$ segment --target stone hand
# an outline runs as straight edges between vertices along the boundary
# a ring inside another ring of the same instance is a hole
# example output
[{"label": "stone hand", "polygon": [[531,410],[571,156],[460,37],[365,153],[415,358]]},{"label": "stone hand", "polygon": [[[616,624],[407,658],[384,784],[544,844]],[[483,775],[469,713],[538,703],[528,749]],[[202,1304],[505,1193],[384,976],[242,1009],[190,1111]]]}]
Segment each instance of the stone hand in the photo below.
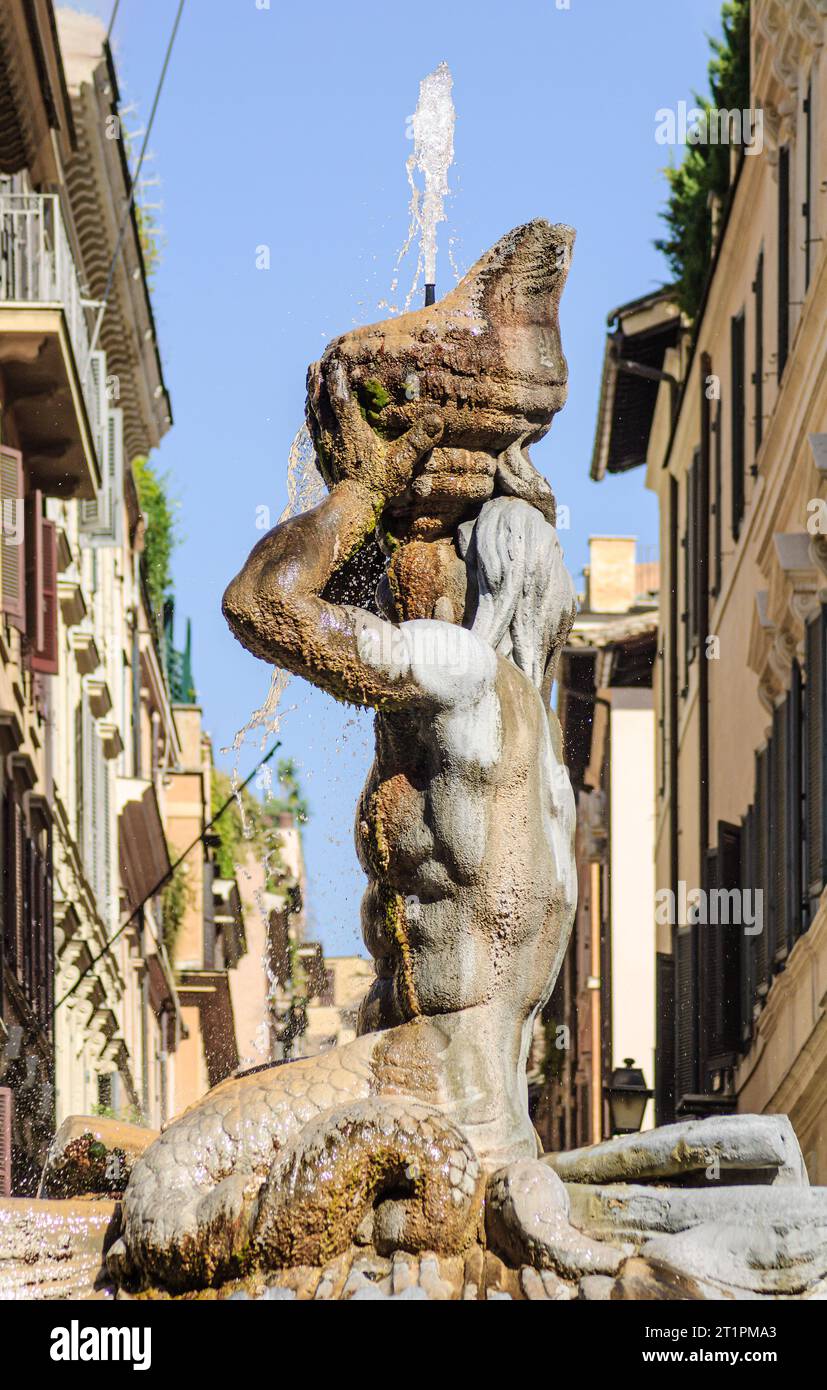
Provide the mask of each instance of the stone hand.
[{"label": "stone hand", "polygon": [[375,431],[364,417],[355,394],[345,386],[332,398],[341,434],[348,444],[343,456],[354,463],[339,464],[340,480],[348,478],[364,486],[380,500],[382,504],[402,494],[409,484],[417,465],[439,442],[443,434],[444,422],[441,410],[432,406],[424,406],[409,429],[397,439],[387,442]]},{"label": "stone hand", "polygon": [[510,496],[518,497],[538,509],[549,523],[556,526],[556,503],[551,487],[533,465],[524,446],[518,441],[498,456],[495,478],[495,484],[498,492]]}]

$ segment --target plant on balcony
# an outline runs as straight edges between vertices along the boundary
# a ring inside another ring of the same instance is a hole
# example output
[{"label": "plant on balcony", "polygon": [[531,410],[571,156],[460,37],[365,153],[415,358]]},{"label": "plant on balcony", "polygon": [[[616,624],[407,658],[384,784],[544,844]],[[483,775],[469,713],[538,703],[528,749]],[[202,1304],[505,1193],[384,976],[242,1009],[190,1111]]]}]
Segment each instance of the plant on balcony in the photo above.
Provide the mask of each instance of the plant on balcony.
[{"label": "plant on balcony", "polygon": [[[286,868],[281,857],[278,834],[272,823],[272,813],[246,789],[237,795],[227,809],[214,824],[213,830],[220,840],[216,850],[216,867],[220,877],[230,879],[235,878],[238,865],[243,862],[250,850],[262,861],[266,855],[268,875],[265,889],[275,891],[286,874]],[[214,768],[212,772],[211,803],[214,816],[231,794],[232,784],[229,775]]]},{"label": "plant on balcony", "polygon": [[171,557],[178,540],[176,511],[179,504],[170,498],[169,473],[159,473],[146,457],[140,456],[133,460],[132,467],[140,506],[146,521],[145,543],[142,563],[152,610],[160,631],[165,603],[172,593]]},{"label": "plant on balcony", "polygon": [[[700,306],[713,252],[711,201],[727,196],[730,179],[730,145],[706,143],[688,146],[682,163],[665,170],[669,186],[666,209],[661,215],[669,233],[655,242],[655,247],[666,255],[677,288],[680,307],[693,320]],[[710,98],[702,98],[695,94],[693,99],[701,110],[748,110],[750,103],[750,71],[749,50],[750,0],[726,0],[722,12],[723,33],[721,39],[709,39],[712,55],[709,65]]]},{"label": "plant on balcony", "polygon": [[162,890],[161,899],[163,940],[170,960],[174,962],[176,944],[187,905],[188,888],[185,864],[179,864]]}]

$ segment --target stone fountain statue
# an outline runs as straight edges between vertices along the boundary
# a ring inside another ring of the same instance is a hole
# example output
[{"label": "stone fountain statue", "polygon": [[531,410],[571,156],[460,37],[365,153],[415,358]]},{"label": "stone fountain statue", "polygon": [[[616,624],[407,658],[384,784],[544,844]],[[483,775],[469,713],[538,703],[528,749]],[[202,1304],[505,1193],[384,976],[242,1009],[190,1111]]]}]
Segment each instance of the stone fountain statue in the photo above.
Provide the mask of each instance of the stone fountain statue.
[{"label": "stone fountain statue", "polygon": [[[362,906],[363,939],[377,966],[354,1042],[322,1054],[228,1079],[170,1125],[136,1162],[124,1197],[121,1235],[109,1253],[109,1267],[123,1286],[176,1292],[265,1276],[291,1288],[289,1271],[302,1270],[318,1290],[336,1282],[323,1272],[358,1251],[379,1262],[411,1256],[445,1261],[435,1297],[477,1288],[489,1253],[530,1297],[709,1297],[735,1276],[731,1243],[711,1261],[694,1229],[727,1218],[750,1237],[748,1211],[769,1203],[795,1249],[736,1247],[752,1295],[777,1292],[773,1269],[795,1267],[809,1289],[827,1276],[824,1194],[798,1193],[795,1219],[784,1189],[801,1185],[803,1168],[787,1121],[701,1121],[572,1155],[542,1158],[528,1112],[525,1070],[533,1020],[552,990],[567,944],[575,909],[574,804],[550,697],[557,659],[574,619],[575,597],[555,529],[555,499],[528,456],[566,399],[566,369],[556,315],[575,235],[569,228],[536,221],[508,233],[437,305],[343,335],[308,373],[307,420],[329,495],[318,507],[283,522],[261,540],[224,596],[224,613],[236,637],[257,656],[305,678],[338,699],[375,709],[375,758],[355,816],[357,851],[368,880]],[[704,1192],[705,1207],[680,1183],[712,1154],[752,1185]],[[360,560],[379,544],[384,558],[379,583],[360,587]],[[682,1259],[671,1265],[663,1237],[687,1234]],[[821,1234],[808,1245],[798,1238],[809,1220]],[[654,1184],[648,1203],[629,1182]]]}]

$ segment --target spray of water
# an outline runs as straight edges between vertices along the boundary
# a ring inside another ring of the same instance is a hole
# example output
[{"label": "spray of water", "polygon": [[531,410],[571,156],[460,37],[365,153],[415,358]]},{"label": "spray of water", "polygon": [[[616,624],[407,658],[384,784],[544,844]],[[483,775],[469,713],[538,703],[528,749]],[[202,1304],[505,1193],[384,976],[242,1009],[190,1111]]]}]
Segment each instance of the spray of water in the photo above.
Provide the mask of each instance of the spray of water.
[{"label": "spray of water", "polygon": [[[418,254],[416,275],[404,305],[409,309],[423,274],[426,285],[436,283],[437,227],[446,219],[445,202],[449,192],[448,177],[454,155],[455,111],[452,98],[453,79],[446,63],[442,63],[421,81],[417,108],[410,121],[413,149],[405,165],[411,191],[409,231],[395,264],[392,294],[397,290],[401,265],[418,233]],[[285,711],[281,704],[292,675],[277,666],[273,671],[265,700],[236,734],[230,750],[234,755],[231,779],[246,839],[253,834],[240,793],[239,763],[242,748],[250,735],[257,734],[261,750],[278,734]],[[288,500],[278,520],[282,521],[317,506],[326,493],[307,426],[302,426],[293,440],[288,458],[287,485]],[[270,768],[263,768],[256,787],[266,800],[271,795]],[[263,856],[265,883],[278,851],[278,841]],[[253,894],[262,919],[266,920],[267,908],[262,891]],[[263,962],[273,990],[276,982],[266,957]],[[449,255],[455,279],[459,278],[450,241]]]},{"label": "spray of water", "polygon": [[449,192],[448,177],[454,156],[455,109],[452,98],[453,79],[447,64],[443,62],[421,81],[417,107],[410,123],[414,148],[405,165],[411,191],[409,232],[395,265],[392,293],[396,292],[401,265],[418,233],[418,258],[415,278],[405,302],[405,309],[409,309],[423,273],[425,284],[436,284],[437,232],[438,224],[446,219],[445,202]]},{"label": "spray of water", "polygon": [[[287,502],[279,518],[279,523],[314,507],[326,496],[326,489],[318,467],[314,447],[306,425],[302,425],[294,438],[289,452],[287,476]],[[260,748],[264,748],[270,738],[278,735],[282,715],[280,709],[281,699],[291,679],[291,674],[282,668],[274,667],[267,695],[262,705],[254,711],[245,725],[236,733],[231,750],[237,755],[232,775],[237,779],[238,755],[249,734],[260,729]]]}]

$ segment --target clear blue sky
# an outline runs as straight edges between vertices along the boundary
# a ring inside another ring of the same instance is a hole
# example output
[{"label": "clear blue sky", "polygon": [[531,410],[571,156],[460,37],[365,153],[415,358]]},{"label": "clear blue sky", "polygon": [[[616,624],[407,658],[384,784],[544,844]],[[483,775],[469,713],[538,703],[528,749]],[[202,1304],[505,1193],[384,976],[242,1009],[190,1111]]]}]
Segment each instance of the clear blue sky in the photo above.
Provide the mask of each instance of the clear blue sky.
[{"label": "clear blue sky", "polygon": [[[397,251],[407,232],[406,119],[415,107],[420,79],[445,59],[453,72],[457,122],[449,222],[442,230],[438,276],[442,291],[450,284],[445,235],[457,236],[456,253],[464,270],[506,230],[536,216],[572,224],[579,234],[560,318],[570,373],[569,403],[533,456],[571,512],[571,530],[561,538],[579,586],[590,533],[634,533],[645,547],[657,543],[656,507],[639,474],[594,485],[588,480],[606,316],[611,308],[664,282],[666,265],[651,244],[660,231],[665,149],[654,140],[655,112],[706,88],[707,34],[719,32],[720,0],[571,0],[568,11],[551,0],[420,0],[416,7],[369,0],[272,0],[269,11],[252,0],[188,0],[151,142],[156,157],[146,172],[159,175],[165,245],[154,296],[162,354],[176,422],[155,460],[171,473],[181,505],[181,543],[173,562],[180,638],[187,614],[193,618],[195,676],[207,726],[219,754],[267,691],[269,671],[234,643],[219,614],[222,590],[258,537],[255,508],[268,504],[275,518],[285,501],[286,453],[303,416],[305,370],[330,338],[353,324],[382,318]],[[285,697],[284,748],[300,765],[312,816],[306,835],[312,925],[331,954],[359,950],[358,906],[363,882],[351,844],[355,800],[371,756],[371,721],[294,682]],[[146,120],[176,7],[175,0],[121,0],[113,40],[124,102],[135,101]],[[78,0],[75,7],[110,17],[112,0]],[[255,270],[256,246],[271,247],[271,271]],[[240,761],[245,773],[257,754],[251,745]]]}]

